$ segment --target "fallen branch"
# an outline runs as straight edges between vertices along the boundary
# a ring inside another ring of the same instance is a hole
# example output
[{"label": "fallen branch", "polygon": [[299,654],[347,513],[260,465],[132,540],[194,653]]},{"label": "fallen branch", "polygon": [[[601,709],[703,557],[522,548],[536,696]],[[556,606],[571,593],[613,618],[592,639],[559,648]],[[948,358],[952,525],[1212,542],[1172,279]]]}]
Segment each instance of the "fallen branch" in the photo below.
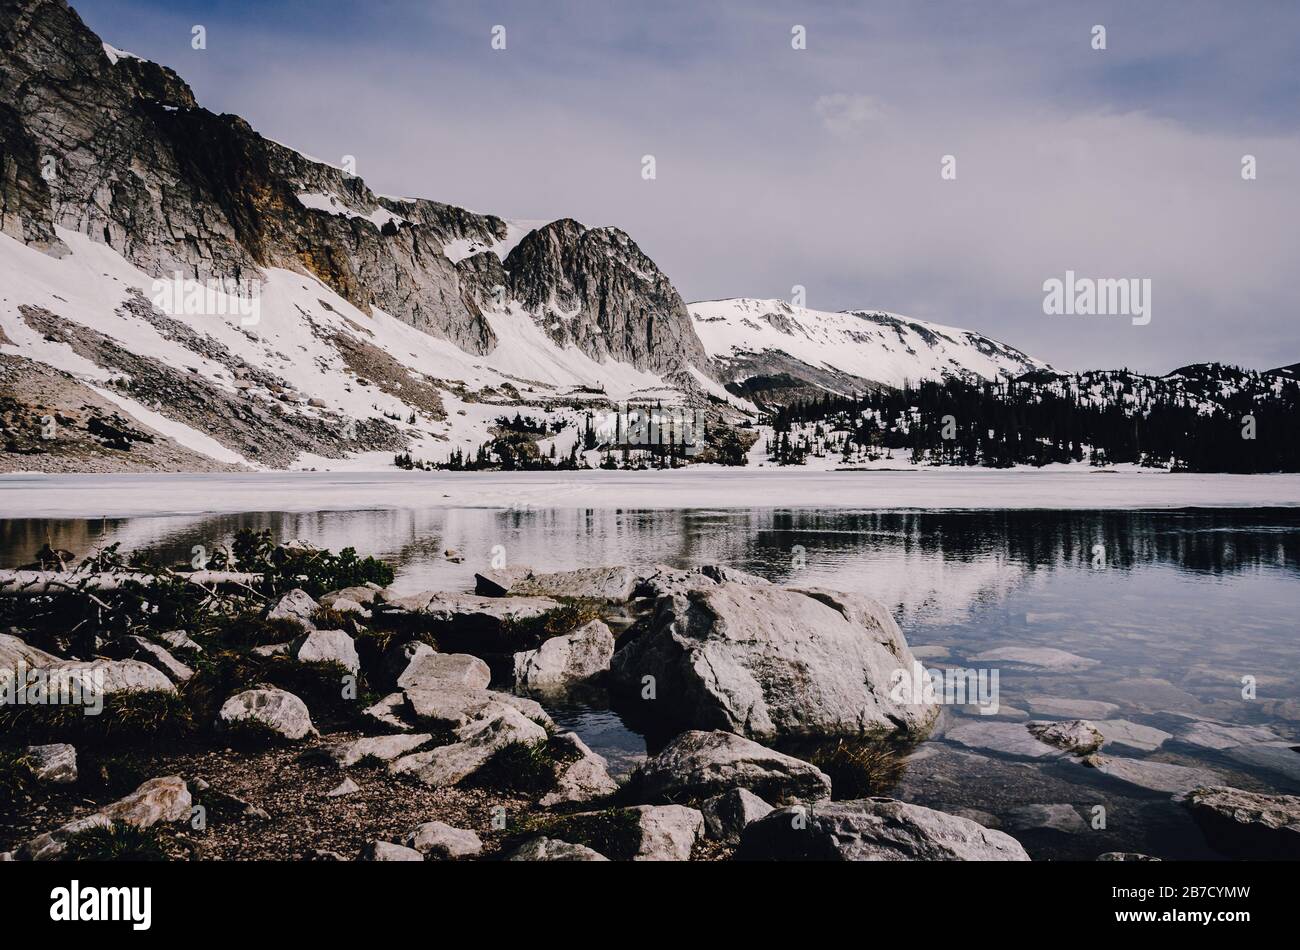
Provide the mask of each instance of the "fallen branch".
[{"label": "fallen branch", "polygon": [[150,587],[174,577],[205,587],[253,587],[262,581],[264,575],[260,573],[203,570],[162,575],[125,571],[95,573],[78,571],[0,570],[0,596],[38,596],[95,591],[102,592],[119,590],[132,583]]}]

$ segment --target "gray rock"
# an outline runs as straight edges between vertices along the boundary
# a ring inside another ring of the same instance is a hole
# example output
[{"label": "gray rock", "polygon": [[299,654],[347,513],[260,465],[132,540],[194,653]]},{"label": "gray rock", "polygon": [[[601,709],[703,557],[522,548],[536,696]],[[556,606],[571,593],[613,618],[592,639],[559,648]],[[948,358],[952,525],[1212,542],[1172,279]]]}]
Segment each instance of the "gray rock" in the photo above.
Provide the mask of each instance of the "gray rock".
[{"label": "gray rock", "polygon": [[411,640],[392,644],[382,654],[379,665],[379,677],[384,688],[394,687],[410,666],[418,657],[435,653],[432,647],[422,641]]},{"label": "gray rock", "polygon": [[609,774],[606,760],[592,751],[577,734],[570,732],[551,738],[552,747],[566,760],[558,769],[555,788],[544,795],[539,803],[543,808],[568,803],[583,803],[607,797],[618,790],[618,785]]},{"label": "gray rock", "polygon": [[1190,792],[1184,801],[1213,847],[1232,857],[1272,860],[1300,860],[1300,796],[1257,794],[1225,786],[1199,787]]},{"label": "gray rock", "polygon": [[503,692],[455,687],[445,687],[437,689],[409,689],[404,692],[405,703],[401,715],[418,723],[454,728],[466,725],[484,715],[485,711],[499,705],[512,706],[530,720],[544,726],[551,724],[551,719],[540,704],[533,700]]},{"label": "gray rock", "polygon": [[366,861],[423,861],[424,857],[420,852],[408,847],[384,841],[373,841],[364,847],[359,860]]},{"label": "gray rock", "polygon": [[26,755],[30,757],[30,767],[35,778],[39,781],[55,784],[71,784],[76,782],[78,777],[77,756],[74,746],[64,743],[30,746],[25,749]]},{"label": "gray rock", "polygon": [[228,728],[237,724],[255,723],[288,740],[296,741],[316,733],[307,707],[300,698],[286,691],[274,688],[258,688],[245,691],[233,696],[224,703],[218,714],[218,726]]},{"label": "gray rock", "polygon": [[483,847],[481,839],[472,831],[459,829],[440,821],[430,821],[417,826],[403,842],[406,847],[413,848],[427,858],[442,860],[450,860],[476,856],[481,853]]},{"label": "gray rock", "polygon": [[363,607],[368,607],[381,600],[383,589],[375,585],[368,584],[351,587],[329,592],[321,596],[319,603],[324,607],[335,609],[339,609],[336,605],[339,600],[346,600]]},{"label": "gray rock", "polygon": [[314,630],[294,641],[291,649],[292,655],[300,662],[331,663],[339,665],[350,673],[355,674],[360,672],[360,661],[353,638],[347,632],[336,630]]},{"label": "gray rock", "polygon": [[[646,627],[615,653],[610,670],[628,695],[642,697],[643,711],[663,728],[722,729],[765,741],[787,736],[857,735],[874,729],[926,731],[939,713],[935,705],[896,692],[896,684],[912,676],[914,660],[900,631],[885,608],[864,597],[821,591],[793,591],[765,584],[722,583],[698,588],[683,595],[660,598]],[[653,677],[655,699],[645,699],[646,676]]]},{"label": "gray rock", "polygon": [[639,846],[631,860],[637,861],[686,861],[690,859],[695,844],[701,839],[703,831],[703,816],[698,810],[678,805],[662,805],[658,806],[638,806],[627,810],[639,816],[641,838]]},{"label": "gray rock", "polygon": [[195,641],[183,630],[161,632],[158,637],[174,650],[186,651],[197,654],[204,652],[202,646]]},{"label": "gray rock", "polygon": [[547,741],[547,731],[513,707],[502,703],[495,703],[483,711],[478,718],[455,730],[456,742],[426,751],[414,753],[399,758],[389,764],[388,769],[391,774],[408,775],[423,784],[435,787],[452,786],[478,771],[503,747],[512,743],[534,744]]},{"label": "gray rock", "polygon": [[267,657],[279,655],[289,655],[292,648],[292,644],[288,642],[274,644],[264,645],[254,647],[251,651],[253,654],[262,657]]},{"label": "gray rock", "polygon": [[1073,834],[1087,831],[1088,827],[1073,806],[1068,804],[1031,804],[1014,808],[1007,812],[1000,824],[1008,830],[1018,832],[1050,830]]},{"label": "gray rock", "polygon": [[306,758],[318,759],[322,758],[341,768],[348,768],[367,760],[387,762],[406,754],[433,739],[431,733],[401,734],[373,737],[367,737],[321,746],[304,754]]},{"label": "gray rock", "polygon": [[592,620],[572,633],[546,639],[538,649],[515,653],[514,658],[514,676],[516,689],[544,695],[564,692],[607,671],[614,652],[615,640],[609,628],[599,620]]},{"label": "gray rock", "polygon": [[371,706],[362,711],[362,715],[375,724],[400,732],[409,732],[415,728],[401,717],[406,705],[405,693],[396,692],[388,695]]},{"label": "gray rock", "polygon": [[545,837],[539,837],[527,841],[504,859],[508,861],[609,861],[606,857],[587,847]]},{"label": "gray rock", "polygon": [[1103,774],[1131,785],[1152,791],[1182,796],[1199,786],[1222,784],[1222,776],[1209,769],[1190,767],[1146,759],[1125,758],[1107,755],[1094,754],[1081,760],[1083,764],[1096,769]]},{"label": "gray rock", "polygon": [[302,589],[294,589],[285,594],[267,614],[267,620],[294,620],[309,630],[315,629],[312,619],[319,607],[316,601]]},{"label": "gray rock", "polygon": [[482,660],[469,654],[447,654],[421,651],[417,649],[409,664],[397,679],[398,688],[405,691],[421,689],[436,690],[455,688],[486,689],[491,679],[490,667]]},{"label": "gray rock", "polygon": [[1095,724],[1105,738],[1104,746],[1119,745],[1145,752],[1155,751],[1173,736],[1168,732],[1122,719],[1100,721]]},{"label": "gray rock", "polygon": [[706,836],[711,839],[734,845],[738,843],[745,827],[771,812],[774,807],[745,788],[734,788],[705,800],[700,808],[704,818]]},{"label": "gray rock", "polygon": [[8,634],[0,634],[0,669],[15,671],[22,669],[31,670],[45,667],[62,662],[59,657],[28,645],[19,637]]},{"label": "gray rock", "polygon": [[628,567],[607,568],[592,568],[544,574],[529,574],[515,580],[509,589],[511,596],[530,596],[597,600],[615,603],[621,603],[630,599],[640,578]]},{"label": "gray rock", "polygon": [[128,636],[117,642],[105,650],[105,655],[114,656],[120,659],[137,659],[150,664],[161,670],[173,681],[179,683],[187,681],[195,674],[190,667],[178,660],[162,646],[139,636]]},{"label": "gray rock", "polygon": [[1084,755],[1094,752],[1103,744],[1104,736],[1090,721],[1076,719],[1050,722],[1040,721],[1027,723],[1027,728],[1040,741],[1064,750],[1073,755]]},{"label": "gray rock", "polygon": [[745,828],[736,856],[738,860],[825,860],[829,861],[926,860],[1029,861],[1029,856],[1013,837],[964,818],[888,798],[871,798],[777,809]]},{"label": "gray rock", "polygon": [[1013,757],[1033,759],[1059,758],[1063,754],[1061,750],[1038,740],[1022,723],[993,721],[976,721],[959,725],[946,731],[943,738],[972,749],[991,751]]},{"label": "gray rock", "polygon": [[831,780],[813,765],[732,733],[721,731],[688,731],[681,734],[641,767],[634,777],[634,785],[647,801],[667,802],[702,799],[734,788],[743,788],[769,800],[817,800],[831,797]]},{"label": "gray rock", "polygon": [[148,828],[161,822],[176,822],[186,820],[190,817],[192,801],[187,785],[179,776],[169,776],[146,781],[128,796],[89,815],[69,822],[54,831],[43,834],[19,846],[14,852],[15,860],[56,860],[65,852],[70,837],[93,828],[123,824],[138,828]]},{"label": "gray rock", "polygon": [[331,790],[325,793],[325,797],[334,798],[346,797],[356,793],[361,790],[360,786],[350,777],[345,777],[342,783]]},{"label": "gray rock", "polygon": [[534,619],[561,606],[557,601],[539,597],[488,597],[450,592],[424,592],[390,599],[391,606],[420,621],[428,628],[450,627],[474,631],[495,632],[501,630],[504,624]]},{"label": "gray rock", "polygon": [[1146,862],[1153,861],[1157,862],[1163,860],[1159,858],[1135,852],[1106,852],[1098,856],[1096,860],[1100,862]]},{"label": "gray rock", "polygon": [[48,676],[70,683],[80,683],[82,689],[88,691],[88,695],[101,694],[105,696],[134,691],[156,691],[174,694],[177,690],[167,675],[154,666],[139,660],[118,660],[96,659],[89,661],[58,661],[42,668]]},{"label": "gray rock", "polygon": [[474,593],[479,596],[494,597],[502,597],[510,594],[513,586],[533,573],[530,567],[523,566],[516,566],[490,570],[475,574],[475,588]]}]

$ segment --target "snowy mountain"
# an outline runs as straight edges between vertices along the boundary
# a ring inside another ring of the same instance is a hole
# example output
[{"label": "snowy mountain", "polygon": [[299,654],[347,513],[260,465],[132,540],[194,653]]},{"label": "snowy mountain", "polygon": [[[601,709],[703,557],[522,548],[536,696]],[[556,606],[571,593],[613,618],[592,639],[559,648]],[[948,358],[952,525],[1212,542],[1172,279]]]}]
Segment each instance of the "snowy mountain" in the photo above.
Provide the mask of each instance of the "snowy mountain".
[{"label": "snowy mountain", "polygon": [[625,404],[698,411],[716,442],[742,454],[764,409],[826,394],[850,395],[927,380],[994,380],[1052,371],[1044,362],[976,333],[877,311],[815,312],[775,300],[734,299],[686,305],[666,274],[621,230],[577,223],[510,220],[430,200],[379,195],[356,175],[268,140],[237,116],[209,113],[175,71],[103,43],[62,0],[0,0],[0,470],[104,471],[372,467],[476,455],[503,439],[533,441],[526,458],[609,463],[592,441],[592,418]]},{"label": "snowy mountain", "polygon": [[1011,377],[1051,367],[1013,348],[973,332],[877,311],[825,312],[796,307],[783,300],[739,299],[697,302],[689,306],[696,332],[731,390],[762,401],[783,402],[812,388],[843,394],[950,377],[984,379]]}]

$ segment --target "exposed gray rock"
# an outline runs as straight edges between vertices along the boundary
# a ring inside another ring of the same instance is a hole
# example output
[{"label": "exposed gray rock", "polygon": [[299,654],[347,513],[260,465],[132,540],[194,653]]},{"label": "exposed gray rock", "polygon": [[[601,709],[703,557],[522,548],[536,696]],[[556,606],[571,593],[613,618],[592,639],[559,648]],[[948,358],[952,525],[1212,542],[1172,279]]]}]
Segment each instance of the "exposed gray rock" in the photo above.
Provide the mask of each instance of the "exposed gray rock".
[{"label": "exposed gray rock", "polygon": [[1199,787],[1187,795],[1185,803],[1213,846],[1224,853],[1234,857],[1273,860],[1300,860],[1300,796],[1257,794],[1225,786]]},{"label": "exposed gray rock", "polygon": [[481,839],[472,831],[459,829],[440,821],[430,821],[417,826],[403,842],[405,846],[414,849],[427,858],[442,860],[450,860],[476,856],[481,853],[483,846]]},{"label": "exposed gray rock", "polygon": [[813,765],[732,733],[721,731],[688,731],[681,734],[640,768],[633,779],[634,785],[647,801],[674,802],[706,798],[733,788],[744,788],[768,800],[817,800],[831,797],[831,780]]},{"label": "exposed gray rock", "polygon": [[1104,736],[1090,721],[1077,719],[1050,722],[1040,721],[1027,723],[1027,728],[1040,741],[1064,750],[1073,755],[1084,755],[1094,752],[1103,744]]},{"label": "exposed gray rock", "polygon": [[186,651],[197,654],[204,652],[202,646],[195,641],[183,630],[162,632],[158,635],[172,650]]},{"label": "exposed gray rock", "polygon": [[545,837],[539,837],[527,841],[504,859],[508,861],[609,861],[606,857],[587,847]]},{"label": "exposed gray rock", "polygon": [[634,597],[655,600],[667,596],[684,596],[691,591],[714,587],[721,583],[727,582],[750,586],[769,586],[769,581],[751,574],[721,565],[707,564],[684,570],[659,564],[650,570],[634,589]]},{"label": "exposed gray rock", "polygon": [[25,749],[26,755],[30,757],[30,767],[35,778],[39,781],[54,784],[71,784],[77,781],[78,775],[76,750],[74,746],[64,743],[30,746]]},{"label": "exposed gray rock", "polygon": [[533,744],[547,741],[547,731],[513,707],[502,703],[497,703],[484,710],[479,717],[455,730],[456,742],[426,751],[409,754],[390,763],[388,769],[390,773],[410,776],[423,784],[435,787],[455,785],[483,767],[498,750],[511,743]]},{"label": "exposed gray rock", "polygon": [[1155,751],[1166,741],[1172,738],[1171,734],[1163,730],[1122,719],[1113,719],[1094,723],[1105,738],[1104,746],[1119,745],[1145,752]]},{"label": "exposed gray rock", "polygon": [[61,662],[59,657],[29,645],[19,637],[9,634],[0,634],[0,668],[16,671],[23,667],[28,670],[40,668]]},{"label": "exposed gray rock", "polygon": [[106,646],[104,650],[104,655],[120,659],[136,659],[154,666],[163,672],[173,681],[179,683],[187,681],[195,674],[190,667],[178,660],[164,647],[142,637],[133,635],[124,637]]},{"label": "exposed gray rock", "polygon": [[641,841],[632,861],[686,861],[690,859],[695,844],[701,839],[703,831],[703,816],[698,810],[678,805],[662,805],[658,806],[638,806],[627,810],[639,816]]},{"label": "exposed gray rock", "polygon": [[292,648],[292,643],[288,642],[264,645],[253,647],[251,651],[255,656],[267,657],[279,655],[289,655]]},{"label": "exposed gray rock", "polygon": [[404,692],[405,704],[401,712],[402,717],[433,726],[453,728],[466,725],[484,715],[485,711],[499,705],[509,705],[531,720],[543,726],[549,725],[552,721],[541,705],[534,700],[502,692],[451,686],[432,689],[409,689]]},{"label": "exposed gray rock", "polygon": [[420,690],[436,690],[462,688],[485,690],[491,681],[491,670],[483,660],[468,654],[448,654],[422,651],[417,649],[409,664],[397,679],[397,687],[403,691]]},{"label": "exposed gray rock", "polygon": [[83,688],[92,692],[99,691],[103,696],[132,691],[156,691],[175,694],[176,689],[169,677],[156,667],[139,660],[118,660],[97,659],[89,661],[60,661],[46,665],[43,669],[49,675],[81,683]]},{"label": "exposed gray rock", "polygon": [[411,640],[392,644],[383,652],[380,659],[378,675],[382,686],[389,688],[395,686],[414,660],[423,655],[435,653],[432,647],[422,641]]},{"label": "exposed gray rock", "polygon": [[524,566],[516,566],[490,570],[475,574],[475,594],[480,596],[495,597],[501,597],[510,594],[513,585],[533,574],[531,568]]},{"label": "exposed gray rock", "polygon": [[1128,784],[1152,791],[1182,796],[1199,786],[1222,784],[1222,776],[1209,769],[1189,767],[1154,760],[1126,758],[1099,754],[1094,754],[1081,760],[1083,764],[1096,769],[1103,774]]},{"label": "exposed gray rock", "polygon": [[548,598],[536,597],[488,597],[450,592],[425,592],[418,594],[393,598],[389,602],[391,606],[420,621],[428,628],[458,627],[471,632],[479,630],[490,632],[499,631],[504,623],[533,619],[559,607],[559,603]]},{"label": "exposed gray rock", "polygon": [[140,828],[148,828],[161,822],[183,821],[190,817],[192,801],[187,785],[179,776],[169,776],[146,781],[128,796],[89,815],[69,822],[54,831],[43,834],[19,846],[14,852],[15,860],[56,860],[65,852],[69,838],[81,832],[98,827],[109,827],[118,823]]},{"label": "exposed gray rock", "polygon": [[309,630],[315,629],[312,619],[319,607],[316,601],[302,589],[293,589],[284,595],[267,614],[267,620],[294,620]]},{"label": "exposed gray rock", "polygon": [[734,788],[705,800],[700,807],[704,819],[706,836],[711,839],[734,845],[738,843],[745,827],[773,811],[773,806],[745,788]]},{"label": "exposed gray rock", "polygon": [[618,790],[618,785],[609,774],[606,760],[591,750],[576,733],[569,732],[554,737],[551,741],[553,749],[564,762],[558,769],[555,788],[541,798],[539,803],[543,808],[565,803],[583,803],[609,796]]},{"label": "exposed gray rock", "polygon": [[400,732],[408,732],[413,730],[414,726],[406,722],[401,715],[406,706],[406,698],[403,692],[394,692],[362,711],[362,715],[375,724]]},{"label": "exposed gray rock", "polygon": [[300,698],[284,690],[273,688],[258,688],[245,691],[233,696],[224,703],[218,714],[218,726],[227,728],[240,724],[255,723],[288,740],[297,741],[315,733],[308,708]]},{"label": "exposed gray rock", "polygon": [[369,607],[377,601],[382,599],[383,588],[372,584],[366,584],[328,592],[320,597],[319,602],[323,607],[338,609],[337,602],[341,600],[345,600],[361,607]]},{"label": "exposed gray rock", "polygon": [[1037,739],[1022,723],[991,721],[975,721],[959,725],[946,731],[943,738],[972,749],[991,751],[1014,757],[1034,759],[1059,758],[1063,751]]},{"label": "exposed gray rock", "polygon": [[519,690],[541,694],[560,693],[586,682],[608,670],[614,652],[615,640],[609,628],[599,620],[592,620],[572,633],[546,639],[538,649],[515,653],[514,658],[515,687]]},{"label": "exposed gray rock", "polygon": [[373,737],[366,737],[322,746],[303,753],[305,757],[315,759],[323,758],[340,768],[348,768],[367,760],[387,762],[407,753],[432,740],[431,733],[401,734]]},{"label": "exposed gray rock", "polygon": [[338,630],[314,630],[294,641],[291,650],[293,657],[301,662],[330,663],[337,664],[354,675],[360,671],[360,661],[353,638],[346,632]]},{"label": "exposed gray rock", "polygon": [[961,860],[1028,861],[1028,855],[1013,837],[964,818],[888,798],[870,798],[859,800],[780,808],[746,827],[735,857],[741,860],[824,860],[833,861],[898,860]]},{"label": "exposed gray rock", "polygon": [[[856,735],[873,729],[926,731],[937,715],[937,706],[896,692],[897,683],[911,680],[914,662],[900,630],[884,608],[864,597],[821,591],[792,591],[765,584],[741,584],[729,581],[688,591],[685,595],[661,597],[644,628],[616,653],[610,667],[618,683],[630,696],[641,697],[641,711],[663,728],[722,729],[765,741],[785,736]],[[653,698],[646,698],[646,682],[653,684]]]},{"label": "exposed gray rock", "polygon": [[424,857],[420,852],[408,847],[385,841],[373,841],[364,847],[359,859],[363,861],[423,861]]},{"label": "exposed gray rock", "polygon": [[350,777],[345,777],[343,781],[336,787],[325,793],[325,797],[334,798],[346,797],[361,791],[360,786]]},{"label": "exposed gray rock", "polygon": [[509,588],[511,596],[525,596],[584,599],[621,603],[630,599],[640,579],[632,569],[627,567],[589,568],[561,572],[541,574],[530,573],[516,579]]}]

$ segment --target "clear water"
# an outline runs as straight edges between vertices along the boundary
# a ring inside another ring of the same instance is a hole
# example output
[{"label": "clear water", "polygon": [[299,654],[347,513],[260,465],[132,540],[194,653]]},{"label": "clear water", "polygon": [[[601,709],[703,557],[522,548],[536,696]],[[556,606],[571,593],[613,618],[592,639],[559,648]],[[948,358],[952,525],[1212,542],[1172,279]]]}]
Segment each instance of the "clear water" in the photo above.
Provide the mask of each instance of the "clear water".
[{"label": "clear water", "polygon": [[[1300,513],[1287,509],[1136,512],[985,511],[920,513],[829,510],[459,510],[286,513],[86,520],[0,520],[0,567],[18,566],[46,541],[80,554],[113,541],[187,561],[193,544],[216,545],[240,527],[270,528],[278,539],[300,538],[333,548],[350,546],[393,562],[401,590],[470,588],[474,573],[503,551],[509,562],[549,570],[620,563],[729,564],[776,581],[868,593],[890,606],[913,647],[928,647],[926,664],[1000,668],[1000,705],[1024,712],[1043,697],[1100,701],[1119,707],[1107,715],[1174,732],[1192,718],[1268,726],[1289,742],[1300,736],[1300,644]],[[1166,795],[1124,785],[1071,762],[1028,763],[961,748],[938,736],[915,754],[895,795],[950,810],[974,809],[1013,824],[1025,804],[1072,804],[1087,827],[1070,831],[1016,827],[1012,832],[1038,857],[1090,858],[1105,850],[1139,850],[1171,857],[1213,856],[1185,812]],[[1173,741],[1148,754],[1124,748],[1115,754],[1217,769],[1230,784],[1262,791],[1300,792],[1295,771],[1286,764],[1248,765],[1217,752]],[[587,704],[553,709],[557,722],[577,731],[623,773],[644,753],[644,742],[609,709]],[[983,651],[1006,647],[1051,647],[1092,661],[1082,668],[1060,671],[971,660]],[[946,724],[960,724],[969,710],[949,709]],[[1254,677],[1256,696],[1243,699],[1243,677]],[[1105,809],[1106,828],[1093,828],[1098,804]],[[449,548],[464,558],[459,564],[443,556]]]}]

